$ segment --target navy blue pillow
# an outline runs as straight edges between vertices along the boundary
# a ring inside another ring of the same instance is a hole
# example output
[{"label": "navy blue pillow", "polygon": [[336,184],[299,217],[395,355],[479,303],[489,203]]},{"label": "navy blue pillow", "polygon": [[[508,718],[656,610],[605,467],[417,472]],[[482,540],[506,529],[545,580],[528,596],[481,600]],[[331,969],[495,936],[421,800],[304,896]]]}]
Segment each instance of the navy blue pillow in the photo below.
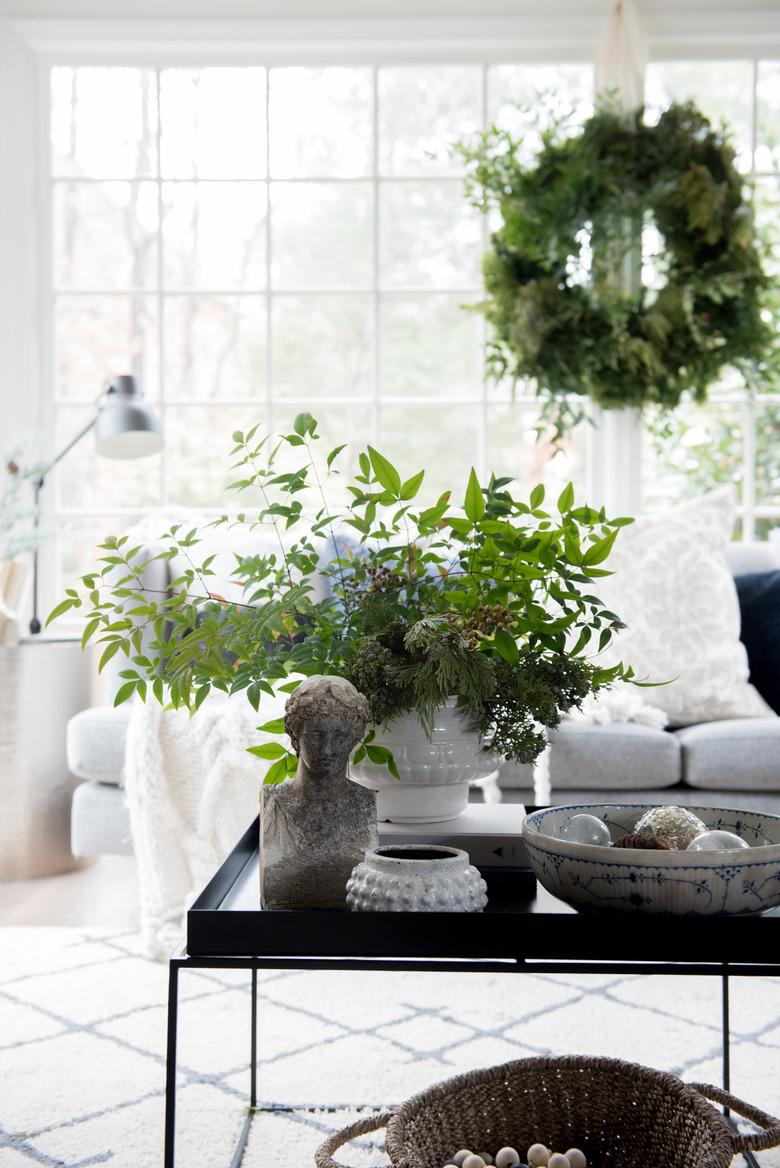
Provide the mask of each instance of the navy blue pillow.
[{"label": "navy blue pillow", "polygon": [[741,612],[741,639],[746,646],[750,670],[750,681],[776,713],[780,714],[780,570],[766,572],[743,574],[735,577]]}]

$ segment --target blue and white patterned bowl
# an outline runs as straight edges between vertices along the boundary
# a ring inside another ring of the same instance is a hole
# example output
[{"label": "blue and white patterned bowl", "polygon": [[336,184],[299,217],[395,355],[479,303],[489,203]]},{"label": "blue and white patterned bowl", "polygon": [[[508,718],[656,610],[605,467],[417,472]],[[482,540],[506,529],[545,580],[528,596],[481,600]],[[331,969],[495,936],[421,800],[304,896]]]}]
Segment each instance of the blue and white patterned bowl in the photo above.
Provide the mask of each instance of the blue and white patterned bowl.
[{"label": "blue and white patterned bowl", "polygon": [[613,840],[632,832],[639,817],[653,805],[595,804],[556,807],[531,813],[525,819],[523,833],[530,862],[539,881],[552,894],[579,909],[634,911],[682,915],[755,914],[780,905],[780,816],[729,809],[694,806],[688,808],[711,829],[726,830],[741,835],[751,847],[728,853],[621,849],[577,843],[558,838],[561,827],[575,814],[590,813],[607,824]]}]

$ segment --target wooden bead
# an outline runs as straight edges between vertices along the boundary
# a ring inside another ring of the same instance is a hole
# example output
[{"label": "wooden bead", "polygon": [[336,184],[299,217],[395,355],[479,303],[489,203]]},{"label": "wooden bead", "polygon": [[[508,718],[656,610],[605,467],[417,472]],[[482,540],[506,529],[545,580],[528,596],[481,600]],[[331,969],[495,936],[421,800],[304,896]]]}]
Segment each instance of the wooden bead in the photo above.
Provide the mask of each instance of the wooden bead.
[{"label": "wooden bead", "polygon": [[587,1160],[583,1152],[577,1148],[571,1148],[567,1150],[566,1155],[572,1168],[587,1168]]},{"label": "wooden bead", "polygon": [[549,1149],[541,1143],[535,1143],[529,1147],[526,1158],[530,1168],[547,1168],[548,1162],[551,1154]]},{"label": "wooden bead", "polygon": [[520,1156],[514,1149],[508,1146],[499,1150],[495,1158],[495,1162],[496,1168],[511,1168],[520,1162]]}]

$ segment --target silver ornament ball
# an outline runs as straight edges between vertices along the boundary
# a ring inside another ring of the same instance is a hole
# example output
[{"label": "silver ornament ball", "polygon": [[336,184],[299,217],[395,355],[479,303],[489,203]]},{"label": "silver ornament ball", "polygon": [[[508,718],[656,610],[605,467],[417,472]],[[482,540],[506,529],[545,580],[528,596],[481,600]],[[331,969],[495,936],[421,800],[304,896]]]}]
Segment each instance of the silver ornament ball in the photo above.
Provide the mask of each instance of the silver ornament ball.
[{"label": "silver ornament ball", "polygon": [[734,833],[722,830],[710,830],[696,836],[689,844],[687,850],[698,852],[724,852],[744,849],[750,846],[746,841]]},{"label": "silver ornament ball", "polygon": [[657,836],[665,839],[673,850],[685,850],[696,836],[708,830],[701,819],[685,808],[674,805],[655,807],[646,812],[639,818],[634,827],[634,833],[644,836]]}]

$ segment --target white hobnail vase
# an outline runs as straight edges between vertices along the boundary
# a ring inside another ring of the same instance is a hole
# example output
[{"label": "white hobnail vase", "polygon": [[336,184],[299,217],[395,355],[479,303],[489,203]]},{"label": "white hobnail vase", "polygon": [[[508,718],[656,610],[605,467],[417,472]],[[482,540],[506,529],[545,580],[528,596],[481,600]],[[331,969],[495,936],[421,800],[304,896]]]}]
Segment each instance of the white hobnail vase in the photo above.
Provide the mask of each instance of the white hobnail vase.
[{"label": "white hobnail vase", "polygon": [[395,912],[481,912],[487,904],[486,884],[475,867],[470,865],[468,854],[460,849],[423,844],[385,846],[368,850],[363,861],[355,867],[347,884],[347,906],[352,911]]},{"label": "white hobnail vase", "polygon": [[456,706],[456,699],[452,698],[436,711],[430,740],[414,711],[405,714],[376,731],[375,744],[388,748],[393,754],[400,778],[396,780],[386,767],[367,760],[351,767],[350,777],[354,781],[377,792],[377,813],[379,821],[402,823],[436,822],[456,818],[467,806],[469,782],[494,776],[497,770],[497,759],[484,749],[480,735],[470,730]]}]

